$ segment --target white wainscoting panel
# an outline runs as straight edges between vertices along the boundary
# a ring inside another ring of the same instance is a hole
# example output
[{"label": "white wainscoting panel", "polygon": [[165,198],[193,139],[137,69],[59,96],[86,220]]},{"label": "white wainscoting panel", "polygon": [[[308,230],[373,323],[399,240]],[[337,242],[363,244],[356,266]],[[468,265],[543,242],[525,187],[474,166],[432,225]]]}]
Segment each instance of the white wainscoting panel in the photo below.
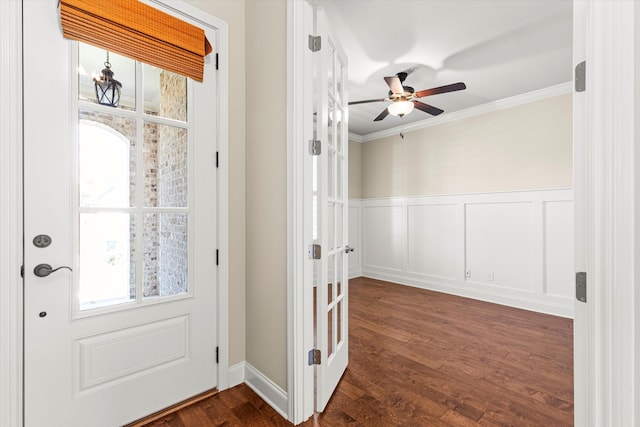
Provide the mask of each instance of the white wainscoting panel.
[{"label": "white wainscoting panel", "polygon": [[348,254],[348,258],[349,264],[348,277],[351,278],[362,276],[362,259],[363,249],[361,236],[362,232],[362,201],[357,199],[350,199],[348,207],[348,216],[349,224],[348,233],[349,239],[347,243],[354,251]]},{"label": "white wainscoting panel", "polygon": [[544,292],[549,295],[572,298],[574,294],[574,270],[566,267],[573,265],[574,253],[573,227],[568,227],[567,224],[573,224],[573,203],[568,201],[545,202],[545,237],[545,281]]},{"label": "white wainscoting panel", "polygon": [[406,221],[405,208],[401,206],[367,206],[365,203],[363,219],[363,234],[366,240],[364,251],[365,268],[369,265],[374,266],[378,269],[387,271],[400,273],[404,271],[404,265],[406,241]]},{"label": "white wainscoting panel", "polygon": [[465,209],[466,219],[466,272],[468,284],[476,284],[493,285],[528,292],[533,292],[534,267],[533,262],[533,214],[532,203],[528,202],[518,203],[487,203],[467,204]]},{"label": "white wainscoting panel", "polygon": [[463,278],[463,264],[454,262],[451,260],[459,260],[461,235],[462,230],[460,226],[461,216],[456,204],[435,204],[431,205],[407,205],[407,241],[408,249],[407,254],[408,272],[445,280],[458,280]]},{"label": "white wainscoting panel", "polygon": [[573,191],[569,189],[546,190],[361,200],[360,216],[350,214],[350,227],[354,228],[361,222],[362,238],[362,275],[409,285],[566,317],[573,317]]}]

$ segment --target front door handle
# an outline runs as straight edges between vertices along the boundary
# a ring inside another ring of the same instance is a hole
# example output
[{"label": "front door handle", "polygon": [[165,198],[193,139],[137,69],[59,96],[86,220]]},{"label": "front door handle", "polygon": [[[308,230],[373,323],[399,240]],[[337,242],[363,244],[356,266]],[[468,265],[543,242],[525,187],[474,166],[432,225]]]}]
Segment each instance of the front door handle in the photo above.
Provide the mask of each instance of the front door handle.
[{"label": "front door handle", "polygon": [[65,266],[63,266],[53,269],[51,265],[42,263],[44,264],[38,264],[34,269],[34,274],[38,277],[46,277],[52,273],[61,269],[67,269],[71,271],[72,271],[71,267]]}]

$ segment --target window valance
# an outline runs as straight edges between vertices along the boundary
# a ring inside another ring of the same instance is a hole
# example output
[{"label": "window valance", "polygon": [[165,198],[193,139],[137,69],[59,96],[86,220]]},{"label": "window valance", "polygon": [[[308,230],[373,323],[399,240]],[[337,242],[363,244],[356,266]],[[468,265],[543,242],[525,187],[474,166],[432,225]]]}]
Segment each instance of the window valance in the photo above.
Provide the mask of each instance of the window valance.
[{"label": "window valance", "polygon": [[83,42],[192,78],[198,81],[203,81],[204,57],[212,51],[212,46],[205,37],[204,30],[136,0],[60,0],[60,16],[64,37]]}]

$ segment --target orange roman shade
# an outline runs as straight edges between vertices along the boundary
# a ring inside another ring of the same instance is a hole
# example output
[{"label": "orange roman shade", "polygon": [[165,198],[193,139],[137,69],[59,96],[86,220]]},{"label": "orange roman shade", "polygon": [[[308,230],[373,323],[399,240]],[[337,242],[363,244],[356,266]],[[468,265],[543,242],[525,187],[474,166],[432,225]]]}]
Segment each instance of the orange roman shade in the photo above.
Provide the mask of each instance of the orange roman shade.
[{"label": "orange roman shade", "polygon": [[203,81],[204,57],[213,50],[205,36],[204,30],[136,0],[60,0],[60,15],[64,37],[90,44],[100,48],[201,81]]}]

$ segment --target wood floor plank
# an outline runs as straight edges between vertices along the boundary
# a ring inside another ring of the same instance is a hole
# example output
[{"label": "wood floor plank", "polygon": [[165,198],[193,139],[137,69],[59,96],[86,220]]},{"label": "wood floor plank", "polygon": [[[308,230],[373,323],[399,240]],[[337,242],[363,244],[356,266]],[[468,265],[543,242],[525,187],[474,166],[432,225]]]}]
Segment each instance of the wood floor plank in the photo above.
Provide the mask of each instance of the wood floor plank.
[{"label": "wood floor plank", "polygon": [[[317,414],[301,425],[307,427],[363,426],[367,427],[410,426],[466,427],[471,426],[571,426],[573,422],[573,324],[571,320],[366,278],[350,280],[349,330],[350,338],[350,358],[348,367],[324,413]],[[292,426],[243,383],[197,403],[194,408],[185,408],[152,423],[147,427],[256,426]]]}]

